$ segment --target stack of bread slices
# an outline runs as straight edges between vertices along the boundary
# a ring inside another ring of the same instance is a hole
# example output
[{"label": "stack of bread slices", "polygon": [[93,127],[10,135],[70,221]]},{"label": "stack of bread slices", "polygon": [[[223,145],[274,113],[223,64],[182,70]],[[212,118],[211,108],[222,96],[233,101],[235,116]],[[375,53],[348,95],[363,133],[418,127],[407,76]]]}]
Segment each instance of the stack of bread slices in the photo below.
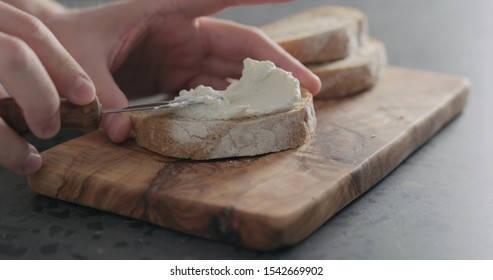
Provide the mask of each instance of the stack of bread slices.
[{"label": "stack of bread slices", "polygon": [[384,45],[379,41],[369,37],[367,18],[361,11],[350,7],[330,6],[324,6],[313,9],[273,22],[262,27],[263,31],[289,53],[299,60],[320,77],[322,84],[321,91],[317,98],[335,98],[348,96],[365,90],[373,86],[382,74],[387,59]]},{"label": "stack of bread slices", "polygon": [[[310,140],[315,135],[316,121],[312,95],[303,89],[301,93],[301,100],[292,110],[256,117],[220,120],[198,120],[179,117],[172,112],[165,111],[135,112],[131,114],[134,129],[133,136],[139,146],[164,155],[179,158],[202,160],[260,155],[295,148]],[[283,48],[306,65],[322,79],[322,89],[317,98],[328,98],[343,97],[363,91],[376,83],[386,63],[386,55],[384,45],[377,40],[368,38],[368,24],[364,14],[352,8],[328,6],[314,9],[265,25],[262,29]]]}]

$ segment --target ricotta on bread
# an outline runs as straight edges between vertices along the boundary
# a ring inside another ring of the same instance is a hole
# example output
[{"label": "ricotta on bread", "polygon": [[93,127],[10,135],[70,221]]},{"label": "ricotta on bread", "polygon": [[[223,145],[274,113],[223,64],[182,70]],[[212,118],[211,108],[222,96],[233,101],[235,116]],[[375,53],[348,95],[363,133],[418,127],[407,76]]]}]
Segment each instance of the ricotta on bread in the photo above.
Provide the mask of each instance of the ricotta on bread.
[{"label": "ricotta on bread", "polygon": [[312,96],[306,89],[301,89],[298,81],[288,72],[274,66],[271,62],[245,59],[242,78],[232,83],[225,91],[217,91],[209,87],[200,86],[192,90],[182,91],[176,99],[198,101],[202,104],[162,111],[150,111],[135,112],[131,114],[134,129],[133,135],[138,146],[168,156],[201,160],[258,155],[298,147],[310,139],[315,133],[316,121]]},{"label": "ricotta on bread", "polygon": [[244,68],[240,80],[233,82],[225,91],[218,91],[206,86],[199,86],[194,89],[181,91],[175,100],[180,101],[189,101],[203,103],[203,105],[189,106],[176,111],[174,116],[198,120],[223,120],[262,116],[292,109],[301,99],[300,84],[298,80],[290,73],[278,68],[270,61],[258,61],[248,58],[244,60]]},{"label": "ricotta on bread", "polygon": [[345,58],[365,43],[368,37],[368,25],[366,17],[361,11],[350,7],[332,6],[324,6],[308,10],[276,21],[268,24],[261,27],[265,33],[285,50],[303,63],[324,62],[332,61]]}]

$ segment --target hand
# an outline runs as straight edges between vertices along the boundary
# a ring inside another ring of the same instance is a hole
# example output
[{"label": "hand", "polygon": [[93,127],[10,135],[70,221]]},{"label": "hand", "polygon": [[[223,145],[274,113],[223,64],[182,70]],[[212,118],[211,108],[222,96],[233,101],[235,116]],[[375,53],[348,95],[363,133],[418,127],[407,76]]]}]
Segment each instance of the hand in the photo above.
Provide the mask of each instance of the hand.
[{"label": "hand", "polygon": [[[83,105],[92,101],[95,96],[95,89],[88,76],[51,33],[38,19],[7,4],[0,2],[0,98],[11,96],[16,99],[23,111],[26,122],[31,131],[40,138],[48,138],[54,136],[58,131],[60,126],[59,111],[59,93],[74,103]],[[0,164],[18,175],[26,175],[36,172],[41,166],[41,158],[36,148],[25,141],[22,137],[17,134],[0,118]]]},{"label": "hand", "polygon": [[[120,2],[101,7],[73,12],[51,18],[46,23],[62,43],[81,64],[92,78],[96,86],[99,99],[105,108],[120,108],[127,105],[127,95],[154,94],[161,92],[175,92],[184,88],[191,88],[201,84],[209,85],[216,88],[223,88],[227,86],[226,78],[239,78],[243,67],[242,60],[247,57],[261,60],[271,60],[278,66],[290,71],[307,88],[313,93],[320,91],[320,80],[300,63],[288,54],[256,28],[202,16],[217,12],[229,6],[275,2],[286,2],[286,0],[246,0],[242,1],[202,0],[173,1],[169,0],[141,0]],[[112,114],[103,118],[103,127],[110,138],[116,142],[124,141],[131,132],[131,122],[127,114]]]}]

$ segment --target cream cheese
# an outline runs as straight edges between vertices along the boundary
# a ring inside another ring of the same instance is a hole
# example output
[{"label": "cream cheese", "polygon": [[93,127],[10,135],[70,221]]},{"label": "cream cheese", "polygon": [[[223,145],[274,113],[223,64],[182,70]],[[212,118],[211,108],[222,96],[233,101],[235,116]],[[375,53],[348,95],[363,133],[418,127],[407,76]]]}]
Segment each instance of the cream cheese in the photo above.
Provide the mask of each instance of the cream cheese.
[{"label": "cream cheese", "polygon": [[248,58],[243,61],[244,67],[240,80],[233,82],[225,91],[213,90],[215,89],[203,85],[189,91],[183,89],[175,99],[181,101],[185,100],[203,102],[204,104],[178,108],[173,114],[180,117],[197,120],[224,120],[251,117],[256,117],[290,110],[294,108],[301,99],[300,84],[298,80],[292,76],[292,74],[282,69],[278,68],[270,61],[258,61]]}]

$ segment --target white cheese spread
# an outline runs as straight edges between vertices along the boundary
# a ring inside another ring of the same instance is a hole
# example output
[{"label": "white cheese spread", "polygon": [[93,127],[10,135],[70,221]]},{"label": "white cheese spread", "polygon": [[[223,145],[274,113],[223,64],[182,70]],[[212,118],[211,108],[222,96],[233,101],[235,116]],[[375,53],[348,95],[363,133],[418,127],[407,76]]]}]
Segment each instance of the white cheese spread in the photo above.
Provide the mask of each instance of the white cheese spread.
[{"label": "white cheese spread", "polygon": [[218,91],[206,86],[199,86],[188,91],[183,89],[175,99],[181,101],[185,100],[203,102],[204,104],[188,106],[177,109],[174,114],[179,117],[197,120],[223,120],[261,116],[286,111],[293,109],[301,99],[300,84],[298,80],[292,76],[292,74],[282,69],[278,68],[270,61],[257,61],[248,58],[244,60],[244,67],[241,78],[229,85],[227,89],[223,91]]}]

